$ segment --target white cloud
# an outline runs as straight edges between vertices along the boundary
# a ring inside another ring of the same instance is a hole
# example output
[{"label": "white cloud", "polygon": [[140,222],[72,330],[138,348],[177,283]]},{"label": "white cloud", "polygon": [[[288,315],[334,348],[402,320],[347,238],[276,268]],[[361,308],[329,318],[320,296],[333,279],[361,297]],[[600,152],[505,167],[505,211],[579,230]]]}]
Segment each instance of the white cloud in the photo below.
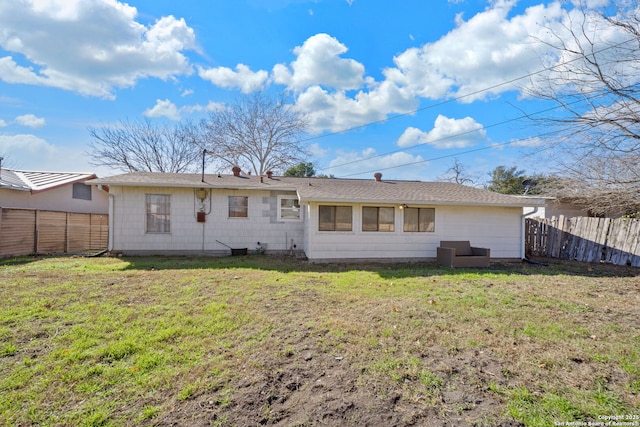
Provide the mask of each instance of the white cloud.
[{"label": "white cloud", "polygon": [[238,64],[235,71],[226,67],[220,67],[208,69],[199,68],[198,73],[201,78],[211,81],[215,85],[225,88],[240,88],[241,92],[247,94],[259,90],[263,88],[268,78],[268,72],[261,70],[255,72],[251,71],[249,67],[243,64]]},{"label": "white cloud", "polygon": [[329,154],[329,150],[326,149],[322,147],[317,143],[313,143],[306,146],[306,152],[311,156],[315,158],[321,158],[326,156]]},{"label": "white cloud", "polygon": [[468,102],[493,96],[508,90],[518,90],[516,86],[502,84],[512,79],[523,76],[541,68],[540,58],[542,45],[535,42],[533,37],[546,38],[544,25],[563,16],[561,6],[558,2],[530,7],[521,15],[507,17],[516,0],[499,0],[490,8],[465,21],[459,16],[457,20],[458,26],[436,42],[426,44],[419,48],[408,49],[394,58],[395,68],[388,68],[382,71],[388,80],[411,90],[417,96],[434,99],[465,96],[460,101]]},{"label": "white cloud", "polygon": [[541,147],[548,143],[548,142],[539,137],[531,137],[527,138],[518,140],[514,140],[510,142],[510,147]]},{"label": "white cloud", "polygon": [[164,100],[157,99],[155,105],[151,108],[144,111],[143,115],[147,117],[165,117],[171,120],[177,121],[180,120],[180,114],[176,105],[172,102],[166,99]]},{"label": "white cloud", "polygon": [[7,122],[5,120],[1,119],[0,120],[0,127],[5,127],[7,126]]},{"label": "white cloud", "polygon": [[211,101],[205,106],[199,104],[182,106],[183,107],[178,107],[171,101],[167,99],[163,100],[157,99],[154,106],[144,111],[143,115],[147,117],[157,118],[164,117],[174,121],[179,121],[184,113],[189,114],[196,112],[220,111],[225,108],[224,104]]},{"label": "white cloud", "polygon": [[21,125],[33,128],[39,128],[45,126],[45,119],[37,117],[32,114],[27,114],[16,117],[15,122]]},{"label": "white cloud", "polygon": [[105,168],[91,166],[84,146],[58,146],[31,134],[18,134],[16,135],[0,135],[0,153],[4,154],[9,161],[11,168],[26,170],[70,172],[92,172],[104,176],[113,175],[115,171]]},{"label": "white cloud", "polygon": [[391,113],[406,113],[414,110],[418,106],[418,101],[404,90],[386,82],[384,82],[368,92],[360,91],[352,98],[347,96],[344,91],[331,93],[318,86],[311,87],[299,95],[296,101],[296,109],[306,113],[309,121],[309,131],[314,134],[326,130],[337,132],[344,131],[356,126],[386,119],[387,115]]},{"label": "white cloud", "polygon": [[296,91],[300,91],[311,86],[321,86],[338,90],[348,90],[359,89],[365,83],[364,74],[364,65],[352,59],[341,58],[340,56],[348,51],[347,47],[336,39],[327,34],[321,33],[310,37],[301,46],[297,46],[293,51],[297,57],[290,65],[291,69],[283,64],[277,64],[273,69],[273,79],[275,83],[284,85]]},{"label": "white cloud", "polygon": [[425,172],[429,164],[419,155],[415,156],[405,152],[398,152],[386,155],[377,156],[377,151],[373,148],[367,148],[361,151],[345,152],[341,153],[329,163],[328,167],[317,172],[321,174],[332,175],[338,177],[369,178],[373,179],[373,174],[379,171],[389,179],[403,179],[412,180],[421,179],[426,176]]},{"label": "white cloud", "polygon": [[136,21],[137,9],[115,0],[89,1],[37,0],[3,0],[0,5],[0,47],[17,55],[0,58],[0,79],[8,83],[33,84],[54,87],[77,92],[85,95],[113,98],[113,88],[132,87],[139,79],[151,77],[165,79],[178,74],[187,74],[191,72],[191,67],[183,51],[197,49],[194,32],[184,20],[169,16],[162,17],[152,24],[145,26]]},{"label": "white cloud", "polygon": [[458,148],[463,148],[475,145],[480,142],[486,141],[486,132],[483,126],[470,117],[466,117],[462,119],[456,119],[448,118],[442,115],[438,115],[434,123],[433,129],[427,132],[421,130],[414,127],[407,128],[400,137],[397,142],[398,146],[403,147],[409,147],[417,145],[427,144],[439,149]]},{"label": "white cloud", "polygon": [[207,105],[203,106],[199,104],[192,105],[188,106],[184,106],[180,108],[181,112],[189,113],[198,112],[209,112],[220,111],[226,108],[226,104],[212,101],[209,101]]},{"label": "white cloud", "polygon": [[[34,159],[50,156],[55,150],[53,146],[43,139],[30,134],[19,134],[15,135],[0,135],[0,152],[14,159],[14,162],[19,159]],[[27,166],[18,165],[19,168],[26,168]]]}]

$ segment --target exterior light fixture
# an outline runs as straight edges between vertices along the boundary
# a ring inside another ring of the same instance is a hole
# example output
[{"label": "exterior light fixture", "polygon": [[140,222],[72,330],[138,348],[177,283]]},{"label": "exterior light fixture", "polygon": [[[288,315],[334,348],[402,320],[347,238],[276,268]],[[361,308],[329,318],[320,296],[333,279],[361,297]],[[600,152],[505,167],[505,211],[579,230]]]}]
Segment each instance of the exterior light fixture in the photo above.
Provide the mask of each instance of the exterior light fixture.
[{"label": "exterior light fixture", "polygon": [[196,197],[202,201],[204,201],[207,197],[207,192],[205,189],[201,188],[196,190]]}]

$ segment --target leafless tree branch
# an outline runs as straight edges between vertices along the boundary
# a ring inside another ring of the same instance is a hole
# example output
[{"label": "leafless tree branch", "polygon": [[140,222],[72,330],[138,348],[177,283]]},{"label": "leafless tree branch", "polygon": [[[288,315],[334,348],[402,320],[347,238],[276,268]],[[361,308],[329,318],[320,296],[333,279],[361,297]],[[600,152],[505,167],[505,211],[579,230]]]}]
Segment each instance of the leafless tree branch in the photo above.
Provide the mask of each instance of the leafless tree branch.
[{"label": "leafless tree branch", "polygon": [[554,128],[560,132],[548,143],[554,150],[558,173],[568,179],[554,189],[560,196],[578,199],[594,212],[601,213],[614,207],[619,213],[640,210],[640,177],[638,173],[640,139],[640,11],[634,3],[620,2],[615,10],[589,9],[585,4],[567,13],[567,18],[561,27],[549,30],[550,38],[543,42],[553,50],[555,59],[544,79],[532,77],[527,95],[555,103],[562,113],[556,115],[532,118],[547,129]]},{"label": "leafless tree branch", "polygon": [[273,99],[259,93],[241,99],[229,108],[211,113],[209,117],[204,123],[206,130],[206,141],[204,147],[216,157],[223,165],[238,166],[261,176],[268,171],[281,172],[303,160],[306,156],[304,148],[299,141],[307,125],[305,117],[293,109],[292,105],[286,104],[283,97]]},{"label": "leafless tree branch", "polygon": [[154,125],[149,119],[135,121],[121,121],[115,126],[104,126],[97,128],[90,128],[89,133],[93,140],[89,145],[92,158],[91,164],[95,166],[105,166],[129,172],[140,171],[177,173],[196,171],[200,162],[202,133],[198,126],[191,122],[178,123],[174,127]]}]

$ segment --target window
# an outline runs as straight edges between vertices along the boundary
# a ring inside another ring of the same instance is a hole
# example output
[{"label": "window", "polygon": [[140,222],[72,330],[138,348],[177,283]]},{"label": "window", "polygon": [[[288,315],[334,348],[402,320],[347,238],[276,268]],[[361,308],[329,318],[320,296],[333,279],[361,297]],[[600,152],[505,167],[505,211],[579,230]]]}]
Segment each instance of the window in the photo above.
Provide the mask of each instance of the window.
[{"label": "window", "polygon": [[362,223],[362,231],[379,231],[394,232],[394,207],[363,207],[362,214],[363,214]]},{"label": "window", "polygon": [[170,195],[152,194],[146,194],[146,229],[147,233],[170,233]]},{"label": "window", "polygon": [[293,196],[278,196],[278,203],[279,207],[278,212],[278,220],[298,220],[301,218],[299,201],[297,197]]},{"label": "window", "polygon": [[404,208],[404,232],[435,232],[435,208]]},{"label": "window", "polygon": [[319,208],[319,231],[352,231],[352,206],[321,206]]},{"label": "window", "polygon": [[83,183],[74,183],[72,190],[72,198],[77,199],[88,200],[92,200],[92,190],[91,186]]},{"label": "window", "polygon": [[229,199],[229,218],[237,218],[248,217],[248,196],[229,196],[228,201]]}]

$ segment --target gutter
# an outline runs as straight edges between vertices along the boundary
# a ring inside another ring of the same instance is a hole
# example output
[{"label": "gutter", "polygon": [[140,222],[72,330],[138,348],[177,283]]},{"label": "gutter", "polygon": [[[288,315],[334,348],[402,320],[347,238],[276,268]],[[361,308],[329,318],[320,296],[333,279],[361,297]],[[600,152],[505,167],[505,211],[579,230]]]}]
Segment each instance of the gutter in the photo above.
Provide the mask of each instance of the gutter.
[{"label": "gutter", "polygon": [[109,252],[113,251],[114,244],[113,239],[114,241],[114,222],[115,200],[115,196],[110,192],[108,193],[110,202],[109,205],[109,221],[108,242],[107,249]]},{"label": "gutter", "polygon": [[523,213],[521,217],[521,260],[531,263],[535,263],[527,258],[526,259],[525,248],[525,219],[529,216],[534,214],[538,212],[539,208],[538,206],[534,206],[532,211],[528,213]]}]

